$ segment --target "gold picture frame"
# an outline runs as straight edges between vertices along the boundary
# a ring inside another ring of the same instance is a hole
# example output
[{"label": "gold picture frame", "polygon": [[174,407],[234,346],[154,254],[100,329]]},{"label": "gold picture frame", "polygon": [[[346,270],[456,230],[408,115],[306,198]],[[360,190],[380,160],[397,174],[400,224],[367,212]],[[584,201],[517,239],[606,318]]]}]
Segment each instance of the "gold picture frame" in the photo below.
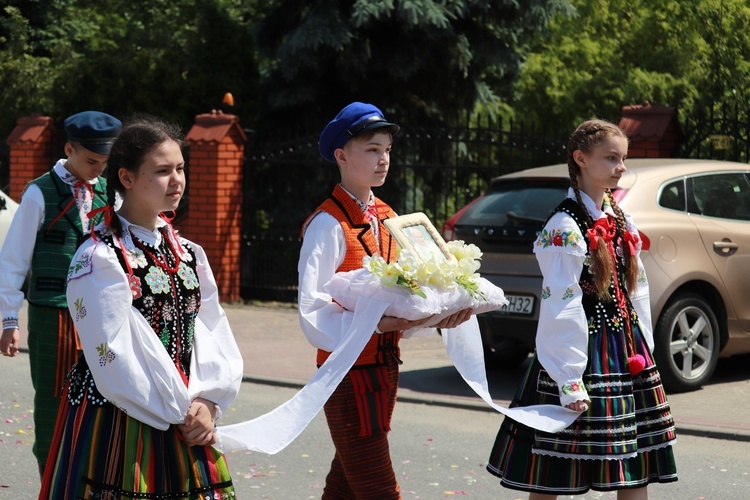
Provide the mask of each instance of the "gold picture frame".
[{"label": "gold picture frame", "polygon": [[412,250],[421,260],[426,261],[433,257],[438,259],[455,260],[444,240],[426,215],[420,212],[384,219],[383,223],[402,249]]}]

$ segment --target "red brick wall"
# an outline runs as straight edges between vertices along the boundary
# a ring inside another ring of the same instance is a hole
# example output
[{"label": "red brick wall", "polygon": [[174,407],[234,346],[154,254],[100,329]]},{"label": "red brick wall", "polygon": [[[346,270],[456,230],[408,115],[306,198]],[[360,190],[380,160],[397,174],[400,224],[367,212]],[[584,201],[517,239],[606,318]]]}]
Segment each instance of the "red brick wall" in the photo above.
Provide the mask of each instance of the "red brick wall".
[{"label": "red brick wall", "polygon": [[213,114],[197,115],[195,124],[186,137],[190,147],[189,182],[187,188],[189,206],[187,216],[178,223],[181,234],[202,246],[205,250],[219,288],[220,299],[225,302],[240,300],[242,207],[242,172],[244,161],[244,145],[246,138],[234,115]]},{"label": "red brick wall", "polygon": [[57,159],[52,157],[53,146],[58,136],[51,117],[25,117],[18,120],[15,128],[7,139],[10,150],[10,159],[9,163],[10,181],[9,194],[11,198],[18,202],[28,182],[45,173],[51,169]]}]

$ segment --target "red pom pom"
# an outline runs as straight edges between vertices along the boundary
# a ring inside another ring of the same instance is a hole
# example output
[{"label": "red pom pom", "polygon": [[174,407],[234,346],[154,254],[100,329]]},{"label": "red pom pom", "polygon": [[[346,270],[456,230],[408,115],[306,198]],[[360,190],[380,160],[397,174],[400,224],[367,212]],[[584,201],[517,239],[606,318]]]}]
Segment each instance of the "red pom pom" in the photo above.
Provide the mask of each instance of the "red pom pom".
[{"label": "red pom pom", "polygon": [[636,355],[628,358],[628,369],[631,375],[635,375],[641,372],[645,367],[645,359],[641,354],[636,354]]}]

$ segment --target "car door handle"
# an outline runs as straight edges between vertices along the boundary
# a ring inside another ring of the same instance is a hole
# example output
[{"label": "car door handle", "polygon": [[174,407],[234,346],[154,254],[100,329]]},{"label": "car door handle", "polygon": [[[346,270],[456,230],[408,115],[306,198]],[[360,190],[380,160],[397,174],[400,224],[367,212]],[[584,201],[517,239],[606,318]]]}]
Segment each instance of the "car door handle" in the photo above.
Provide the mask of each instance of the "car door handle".
[{"label": "car door handle", "polygon": [[733,242],[728,238],[723,238],[722,241],[713,243],[713,248],[716,253],[722,256],[729,256],[737,252],[739,245]]}]

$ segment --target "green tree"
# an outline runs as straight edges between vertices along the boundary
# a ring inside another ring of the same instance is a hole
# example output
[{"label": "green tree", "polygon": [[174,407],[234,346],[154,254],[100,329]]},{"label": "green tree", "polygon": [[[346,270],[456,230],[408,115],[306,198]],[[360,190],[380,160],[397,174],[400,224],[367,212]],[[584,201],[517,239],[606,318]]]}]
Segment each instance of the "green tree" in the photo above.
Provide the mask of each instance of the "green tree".
[{"label": "green tree", "polygon": [[3,132],[13,127],[7,121],[34,112],[50,115],[61,121],[68,114],[85,109],[98,109],[123,117],[135,112],[148,112],[172,119],[186,126],[191,123],[194,115],[219,108],[224,92],[232,92],[237,103],[235,111],[251,126],[258,98],[258,77],[251,27],[254,12],[238,0],[50,0],[45,2],[34,1],[8,2],[0,19],[2,55],[0,60],[4,121],[0,122]]},{"label": "green tree", "polygon": [[571,0],[578,13],[572,17],[556,16],[550,24],[548,37],[538,39],[519,76],[513,107],[526,116],[560,127],[570,128],[581,121],[595,116],[618,121],[623,105],[638,104],[645,100],[679,108],[681,113],[690,114],[713,101],[720,101],[728,97],[746,99],[749,87],[750,35],[745,28],[750,20],[750,7],[745,0],[697,0],[691,3],[672,0]]},{"label": "green tree", "polygon": [[258,26],[257,44],[259,48],[266,112],[286,122],[300,116],[326,117],[353,99],[378,103],[386,111],[408,116],[409,120],[434,119],[450,120],[479,102],[487,104],[510,98],[510,90],[521,65],[529,35],[543,30],[553,13],[566,12],[569,6],[568,0],[441,0],[321,0],[313,3],[300,0],[269,1],[268,14]]}]

